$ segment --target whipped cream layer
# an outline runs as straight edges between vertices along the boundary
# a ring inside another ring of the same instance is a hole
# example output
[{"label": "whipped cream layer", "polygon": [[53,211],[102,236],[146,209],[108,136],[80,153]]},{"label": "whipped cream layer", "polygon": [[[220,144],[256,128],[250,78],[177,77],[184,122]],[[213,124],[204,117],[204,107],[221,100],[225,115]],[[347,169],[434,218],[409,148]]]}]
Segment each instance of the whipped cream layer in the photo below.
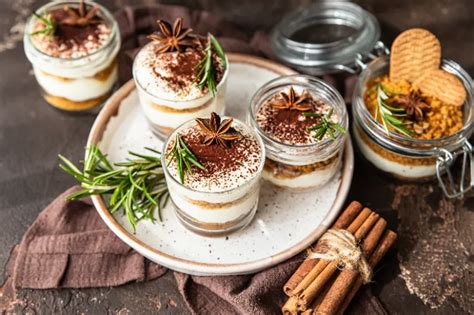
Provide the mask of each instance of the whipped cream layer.
[{"label": "whipped cream layer", "polygon": [[338,157],[329,164],[321,168],[317,168],[311,172],[305,173],[301,175],[292,177],[276,176],[274,172],[265,168],[263,171],[263,178],[273,184],[280,187],[292,189],[297,190],[305,190],[320,187],[325,184],[336,174],[340,167],[342,158]]},{"label": "whipped cream layer", "polygon": [[156,131],[160,127],[174,129],[186,121],[194,118],[209,116],[212,111],[219,113],[223,112],[225,105],[224,99],[227,81],[227,69],[220,77],[215,97],[206,89],[202,90],[196,83],[196,74],[195,67],[203,57],[203,52],[191,49],[181,52],[156,53],[157,47],[156,42],[151,42],[140,50],[134,62],[133,69],[133,74],[139,94],[140,103],[147,118]]},{"label": "whipped cream layer", "polygon": [[367,160],[368,160],[378,168],[383,171],[403,178],[412,179],[418,179],[427,177],[431,177],[436,175],[436,164],[426,165],[413,165],[398,163],[392,160],[386,158],[382,156],[372,149],[369,145],[365,143],[360,134],[358,128],[353,128],[354,132],[353,133],[360,150]]},{"label": "whipped cream layer", "polygon": [[100,80],[93,77],[85,77],[73,79],[66,79],[49,74],[36,67],[33,67],[34,73],[38,83],[44,91],[51,95],[65,98],[76,102],[80,102],[100,97],[110,92],[118,78],[118,73],[117,66],[115,63],[112,70],[105,80]]},{"label": "whipped cream layer", "polygon": [[[159,45],[152,41],[142,48],[135,59],[133,67],[133,74],[136,81],[142,88],[146,92],[155,97],[164,101],[168,100],[176,102],[181,101],[192,101],[206,96],[211,97],[207,90],[201,90],[199,86],[195,84],[196,74],[195,67],[203,57],[203,53],[196,50],[188,50],[184,52],[176,52],[156,53]],[[174,108],[189,108],[199,106],[199,102],[192,102],[188,104],[186,102],[180,104],[176,104]]]}]

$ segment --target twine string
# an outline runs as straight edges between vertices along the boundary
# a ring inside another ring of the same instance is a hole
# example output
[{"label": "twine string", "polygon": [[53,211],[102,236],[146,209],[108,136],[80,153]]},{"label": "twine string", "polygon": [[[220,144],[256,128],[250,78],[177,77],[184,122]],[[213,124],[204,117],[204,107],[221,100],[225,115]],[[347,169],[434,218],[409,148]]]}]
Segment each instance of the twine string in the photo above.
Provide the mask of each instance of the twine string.
[{"label": "twine string", "polygon": [[358,271],[362,277],[364,283],[370,282],[372,275],[372,270],[368,263],[366,258],[363,254],[360,245],[355,238],[354,235],[346,230],[340,229],[329,229],[321,238],[318,244],[319,249],[317,252],[311,251],[308,257],[312,259],[320,259],[334,261],[337,263],[339,269],[346,269]]}]

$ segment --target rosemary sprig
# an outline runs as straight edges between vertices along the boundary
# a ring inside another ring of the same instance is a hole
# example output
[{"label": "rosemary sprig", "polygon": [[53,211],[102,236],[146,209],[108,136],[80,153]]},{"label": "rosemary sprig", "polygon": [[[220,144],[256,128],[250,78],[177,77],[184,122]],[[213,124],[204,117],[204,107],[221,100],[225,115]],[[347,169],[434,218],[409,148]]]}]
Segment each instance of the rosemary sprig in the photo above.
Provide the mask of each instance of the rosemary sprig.
[{"label": "rosemary sprig", "polygon": [[412,136],[413,132],[405,127],[413,122],[405,122],[398,118],[406,117],[406,110],[403,108],[396,108],[391,106],[386,103],[386,101],[389,97],[385,91],[382,84],[377,84],[377,104],[374,117],[376,121],[380,116],[380,120],[384,129],[387,134],[389,134],[389,127],[394,130],[400,133],[408,136]]},{"label": "rosemary sprig", "polygon": [[68,196],[68,200],[76,200],[94,195],[106,195],[110,197],[106,199],[110,213],[114,213],[121,209],[128,219],[134,231],[138,222],[144,219],[148,219],[155,223],[155,209],[157,209],[158,217],[161,222],[161,209],[166,205],[169,195],[163,172],[160,156],[160,152],[146,148],[155,155],[145,155],[128,151],[133,158],[121,163],[114,163],[115,168],[95,144],[88,148],[85,160],[81,162],[83,167],[82,171],[69,160],[63,156],[59,155],[61,162],[59,167],[72,176],[80,183],[83,189]]},{"label": "rosemary sprig", "polygon": [[192,167],[193,165],[201,169],[205,169],[205,167],[200,163],[195,155],[191,151],[187,146],[181,136],[177,134],[173,146],[166,156],[167,159],[169,159],[168,164],[175,158],[178,172],[181,183],[184,184],[185,174],[187,173],[192,176]]},{"label": "rosemary sprig", "polygon": [[224,71],[227,67],[224,51],[221,46],[215,37],[211,34],[208,35],[207,45],[204,51],[204,57],[200,61],[195,67],[194,69],[197,73],[195,81],[200,89],[203,90],[206,86],[211,93],[215,97],[217,91],[216,74],[216,65],[213,59],[213,53],[215,53],[221,60],[224,66]]},{"label": "rosemary sprig", "polygon": [[51,14],[46,14],[42,16],[38,14],[35,12],[33,12],[33,15],[44,24],[43,28],[34,32],[29,35],[34,36],[42,34],[47,36],[50,37],[54,36],[54,34],[56,30],[56,26]]},{"label": "rosemary sprig", "polygon": [[333,109],[332,109],[324,116],[319,113],[311,112],[303,112],[302,115],[306,117],[314,117],[321,118],[321,121],[319,123],[307,128],[308,133],[309,132],[315,131],[314,137],[320,141],[327,133],[331,139],[336,140],[336,134],[335,136],[336,130],[343,135],[346,131],[341,125],[331,120],[331,117],[333,113]]}]

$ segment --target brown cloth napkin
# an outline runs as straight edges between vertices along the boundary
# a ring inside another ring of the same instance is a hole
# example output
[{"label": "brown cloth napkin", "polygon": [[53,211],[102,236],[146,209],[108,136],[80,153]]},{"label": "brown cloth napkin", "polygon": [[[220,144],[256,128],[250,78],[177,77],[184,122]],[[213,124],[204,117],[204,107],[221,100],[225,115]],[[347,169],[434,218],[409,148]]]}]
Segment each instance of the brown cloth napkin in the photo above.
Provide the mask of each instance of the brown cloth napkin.
[{"label": "brown cloth napkin", "polygon": [[57,288],[64,287],[75,288],[119,285],[132,281],[142,281],[154,279],[166,273],[166,268],[151,263],[116,237],[100,218],[97,212],[89,199],[82,201],[66,201],[64,197],[80,188],[76,186],[66,191],[43,210],[24,236],[19,246],[14,249],[10,264],[13,268],[12,273],[14,286],[24,288]]},{"label": "brown cloth napkin", "polygon": [[[60,196],[41,212],[36,220],[26,233],[20,245],[14,250],[10,260],[10,273],[15,287],[26,288],[49,288],[114,286],[133,281],[144,281],[156,278],[164,274],[166,269],[148,261],[119,240],[104,224],[89,200],[79,201],[65,201],[65,196],[78,188],[73,187]],[[201,277],[187,275],[175,272],[179,290],[192,313],[199,314],[278,314],[285,298],[281,288],[304,258],[302,254],[292,259],[262,272],[251,275],[217,277]],[[172,20],[179,16],[183,17],[186,25],[193,25],[194,30],[199,33],[211,32],[217,36],[226,51],[249,53],[272,58],[267,35],[261,31],[249,36],[240,31],[233,25],[205,11],[192,11],[182,6],[157,5],[152,7],[141,6],[124,8],[116,14],[123,38],[123,46],[119,57],[121,73],[120,79],[123,83],[131,77],[131,63],[138,47],[146,43],[146,35],[156,30],[156,18]],[[378,300],[371,293],[370,288],[363,288],[352,304],[349,313],[360,314],[387,314]],[[328,76],[324,78],[333,83],[340,89],[347,89],[347,76],[342,81],[337,77]]]}]

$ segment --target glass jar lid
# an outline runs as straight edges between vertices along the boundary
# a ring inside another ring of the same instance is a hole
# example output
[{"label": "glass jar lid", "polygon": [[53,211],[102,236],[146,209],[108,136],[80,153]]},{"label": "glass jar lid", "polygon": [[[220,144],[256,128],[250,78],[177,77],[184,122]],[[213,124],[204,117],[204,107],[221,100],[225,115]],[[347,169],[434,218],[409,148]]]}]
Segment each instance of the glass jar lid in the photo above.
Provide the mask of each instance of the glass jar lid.
[{"label": "glass jar lid", "polygon": [[357,65],[358,56],[370,55],[373,50],[377,48],[380,35],[380,27],[375,17],[354,3],[343,1],[334,1],[326,0],[315,3],[308,7],[299,9],[285,16],[277,25],[273,31],[271,37],[272,50],[279,59],[293,67],[303,72],[314,75],[319,75],[343,71],[353,72]]}]

